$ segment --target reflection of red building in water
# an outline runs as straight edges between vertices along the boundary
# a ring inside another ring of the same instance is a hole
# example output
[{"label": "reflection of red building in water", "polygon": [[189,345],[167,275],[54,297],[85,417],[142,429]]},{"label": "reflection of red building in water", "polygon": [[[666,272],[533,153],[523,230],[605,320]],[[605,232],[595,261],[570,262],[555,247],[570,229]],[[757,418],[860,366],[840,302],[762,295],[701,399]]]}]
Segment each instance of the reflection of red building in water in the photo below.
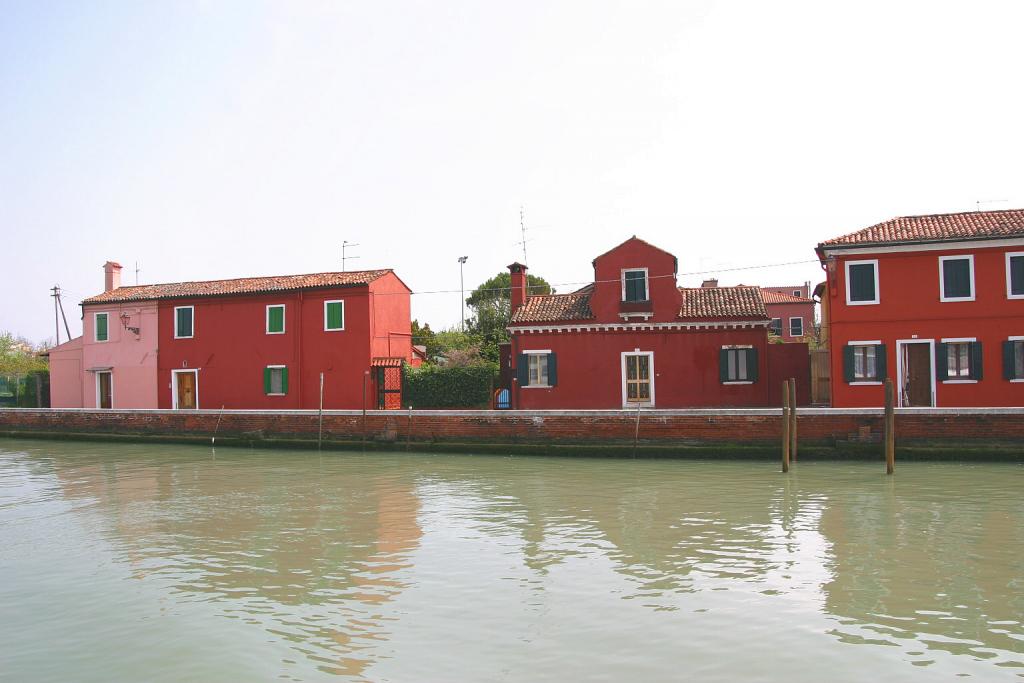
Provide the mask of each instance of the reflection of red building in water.
[{"label": "reflection of red building in water", "polygon": [[[320,405],[320,376],[324,381],[323,402],[325,408],[360,408],[363,404],[365,382],[367,407],[400,407],[400,393],[388,391],[400,388],[401,362],[413,362],[410,321],[410,289],[390,270],[378,270],[116,287],[83,301],[83,307],[104,321],[103,344],[137,345],[137,337],[149,334],[155,350],[153,404],[135,405],[118,400],[129,369],[113,363],[101,369],[112,389],[112,404],[103,407],[192,409],[197,408],[314,409]],[[129,314],[144,303],[155,308],[156,330],[148,331],[130,325]],[[106,332],[123,320],[129,320],[115,336]]]},{"label": "reflection of red building in water", "polygon": [[[527,296],[525,265],[510,265],[512,287],[511,350],[514,407],[524,409],[723,406],[769,406],[769,354],[767,329],[769,323],[759,287],[678,288],[676,257],[635,237],[594,259],[595,283],[570,294]],[[807,376],[806,352],[804,348],[802,373]],[[790,350],[781,349],[779,359]]]},{"label": "reflection of red building in water", "polygon": [[827,303],[832,382],[832,405],[838,407],[879,406],[884,402],[882,383],[887,376],[895,381],[900,406],[1024,406],[1024,209],[903,217],[897,218],[818,244],[817,252],[827,272],[827,286],[821,297]]}]

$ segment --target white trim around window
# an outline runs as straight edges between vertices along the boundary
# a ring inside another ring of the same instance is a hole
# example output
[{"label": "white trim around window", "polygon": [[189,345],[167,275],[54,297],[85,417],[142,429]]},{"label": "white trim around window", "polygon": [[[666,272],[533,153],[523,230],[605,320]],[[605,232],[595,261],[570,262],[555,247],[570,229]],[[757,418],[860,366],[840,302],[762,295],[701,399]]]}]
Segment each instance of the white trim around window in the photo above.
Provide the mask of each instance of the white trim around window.
[{"label": "white trim around window", "polygon": [[[324,300],[323,315],[324,331],[330,332],[337,331],[344,331],[345,327],[345,300]],[[337,303],[341,305],[341,327],[337,328],[330,328],[328,325],[328,304]]]},{"label": "white trim around window", "polygon": [[[938,257],[939,271],[940,302],[958,302],[975,301],[975,286],[974,258],[973,254],[961,254],[957,255],[942,256]],[[967,260],[969,264],[970,295],[965,297],[947,297],[945,293],[944,262],[953,260]]]},{"label": "white trim around window", "polygon": [[[284,370],[288,367],[285,365],[267,365],[265,369],[272,370]],[[275,392],[269,391],[264,395],[269,396],[287,396],[286,392]],[[273,379],[271,374],[270,382],[271,386],[273,383]],[[282,377],[282,386],[284,381],[283,376]]]},{"label": "white trim around window", "polygon": [[631,268],[624,268],[620,270],[621,290],[621,301],[626,303],[626,278],[625,276],[627,272],[635,272],[642,271],[644,274],[644,278],[645,294],[646,298],[639,301],[649,301],[651,296],[649,281],[649,272],[647,267],[633,267]]},{"label": "white trim around window", "polygon": [[[178,307],[174,307],[173,312],[174,339],[189,339],[194,338],[195,328],[195,317],[194,306],[180,306]],[[186,309],[190,310],[191,334],[187,335],[179,335],[178,322],[178,310]]]},{"label": "white trim around window", "polygon": [[[621,382],[622,404],[624,408],[649,407],[655,407],[655,384],[654,351],[641,351],[638,349],[633,351],[625,351],[620,353],[621,363]],[[649,372],[650,397],[648,402],[628,402],[626,359],[627,356],[648,356],[649,360],[648,368]]]},{"label": "white trim around window", "polygon": [[[1009,336],[1006,341],[1024,341],[1024,336]],[[1017,378],[1009,380],[1012,383],[1024,383],[1024,378]]]},{"label": "white trim around window", "polygon": [[1024,258],[1024,252],[1007,252],[1005,257],[1006,267],[1006,276],[1007,298],[1010,299],[1024,299],[1024,294],[1013,295],[1012,291],[1011,259],[1014,257]]},{"label": "white trim around window", "polygon": [[[803,316],[799,316],[797,317],[789,317],[789,336],[794,337],[800,337],[804,335]],[[794,332],[793,327],[793,321],[800,321],[800,332],[798,333]]]},{"label": "white trim around window", "polygon": [[[754,384],[754,380],[727,380],[720,383],[723,385],[749,385]],[[724,345],[720,348],[723,350],[730,350],[751,349],[755,347],[752,345]],[[749,377],[750,371],[749,366],[746,371]]]},{"label": "white trim around window", "polygon": [[[848,383],[849,386],[876,386],[881,385],[885,383],[881,380],[856,380]],[[864,341],[858,340],[856,341],[849,341],[845,344],[848,346],[878,346],[882,344],[881,340],[874,340]]]},{"label": "white trim around window", "polygon": [[[848,306],[869,305],[876,305],[880,303],[879,274],[879,263],[878,259],[869,259],[865,260],[849,260],[844,262],[846,298],[846,302]],[[873,266],[874,282],[874,299],[869,301],[851,301],[850,270],[851,266],[871,264]]]},{"label": "white trim around window", "polygon": [[[550,349],[540,350],[529,349],[531,350],[520,350],[519,354],[530,356],[547,356],[552,353]],[[544,389],[552,388],[550,381],[550,375],[548,375],[548,382],[544,384],[531,384],[528,380],[527,383],[519,386],[523,389],[539,388]],[[549,368],[545,368],[545,374],[549,373]],[[527,372],[529,376],[529,367]],[[528,358],[526,362],[530,362]]]},{"label": "white trim around window", "polygon": [[[958,338],[941,338],[940,343],[968,343],[977,342],[977,337],[960,337]],[[975,379],[965,379],[955,378],[942,380],[942,384],[975,384],[979,381]],[[948,365],[948,357],[942,359],[940,360]],[[973,368],[970,369],[973,373]],[[969,364],[971,359],[968,360]]]},{"label": "white trim around window", "polygon": [[[286,328],[286,304],[269,304],[266,306],[265,321],[265,329],[267,335],[274,335],[285,334]],[[282,308],[282,327],[280,331],[274,332],[270,330],[270,312],[272,308]]]},{"label": "white trim around window", "polygon": [[[94,335],[94,342],[99,343],[105,343],[110,341],[110,320],[108,312],[95,312],[94,315],[93,329]],[[104,316],[106,319],[106,339],[102,340],[98,339],[98,320],[99,316]]]}]

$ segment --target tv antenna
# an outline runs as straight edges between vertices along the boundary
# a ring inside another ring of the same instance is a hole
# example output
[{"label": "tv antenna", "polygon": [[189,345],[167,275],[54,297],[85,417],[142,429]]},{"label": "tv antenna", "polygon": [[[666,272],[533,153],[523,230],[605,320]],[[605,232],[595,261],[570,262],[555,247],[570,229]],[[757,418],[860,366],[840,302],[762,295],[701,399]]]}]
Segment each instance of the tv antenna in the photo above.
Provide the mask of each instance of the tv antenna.
[{"label": "tv antenna", "polygon": [[528,265],[526,245],[527,241],[523,207],[521,205],[520,210],[520,223],[522,239],[521,242],[515,243],[522,246],[523,256],[523,265]]},{"label": "tv antenna", "polygon": [[140,270],[138,262],[136,260],[135,265],[135,270],[134,268],[135,273],[136,287],[139,283],[139,276]]},{"label": "tv antenna", "polygon": [[354,243],[344,240],[342,246],[342,272],[346,272],[346,260],[356,259],[361,258],[358,256],[347,256],[346,251],[349,248],[360,246],[359,244]]},{"label": "tv antenna", "polygon": [[982,204],[1005,203],[1009,201],[1005,199],[998,199],[996,200],[976,200],[976,211],[978,212],[982,211]]}]

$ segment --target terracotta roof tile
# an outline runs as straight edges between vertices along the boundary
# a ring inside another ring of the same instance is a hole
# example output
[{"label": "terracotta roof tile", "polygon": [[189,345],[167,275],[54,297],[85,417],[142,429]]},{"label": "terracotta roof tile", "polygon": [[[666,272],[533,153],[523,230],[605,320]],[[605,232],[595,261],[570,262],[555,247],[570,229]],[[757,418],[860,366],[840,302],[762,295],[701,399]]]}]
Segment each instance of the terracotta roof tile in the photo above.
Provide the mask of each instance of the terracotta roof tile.
[{"label": "terracotta roof tile", "polygon": [[964,212],[960,213],[898,217],[861,230],[820,243],[818,248],[929,241],[988,239],[1024,236],[1024,208],[1009,210]]},{"label": "terracotta roof tile", "polygon": [[755,286],[736,286],[734,287],[697,288],[678,288],[683,296],[683,303],[679,315],[679,319],[696,320],[748,319],[764,320],[768,319],[760,288]]},{"label": "terracotta roof tile", "polygon": [[338,287],[365,285],[392,271],[388,268],[379,270],[319,273],[300,275],[277,276],[130,286],[125,286],[85,299],[84,304],[216,296]]},{"label": "terracotta roof tile", "polygon": [[763,289],[761,291],[762,297],[765,304],[805,303],[814,303],[811,299],[791,295],[786,293]]},{"label": "terracotta roof tile", "polygon": [[512,316],[511,324],[565,321],[574,320],[590,320],[595,318],[589,303],[594,286],[588,286],[576,292],[567,294],[541,295],[529,296],[526,301]]}]

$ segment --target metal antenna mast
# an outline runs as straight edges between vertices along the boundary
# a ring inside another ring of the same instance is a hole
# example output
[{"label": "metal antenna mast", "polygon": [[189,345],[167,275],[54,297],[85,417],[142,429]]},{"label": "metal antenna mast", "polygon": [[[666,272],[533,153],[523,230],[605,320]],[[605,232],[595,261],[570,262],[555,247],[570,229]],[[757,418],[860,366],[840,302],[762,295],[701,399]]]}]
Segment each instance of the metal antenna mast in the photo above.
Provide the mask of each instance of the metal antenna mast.
[{"label": "metal antenna mast", "polygon": [[979,212],[982,210],[981,206],[982,204],[1001,203],[1005,203],[1009,201],[1005,199],[998,199],[996,200],[976,200],[976,211]]},{"label": "metal antenna mast", "polygon": [[344,240],[342,246],[342,272],[346,272],[346,261],[352,259],[356,259],[361,258],[358,256],[346,256],[346,248],[356,247],[360,245],[359,244],[348,242],[350,241]]},{"label": "metal antenna mast", "polygon": [[135,273],[136,285],[140,284],[139,283],[139,274],[140,270],[137,260],[135,263]]},{"label": "metal antenna mast", "polygon": [[521,242],[523,253],[523,264],[528,266],[526,246],[527,241],[523,207],[521,205],[520,210],[520,219],[522,240]]}]

